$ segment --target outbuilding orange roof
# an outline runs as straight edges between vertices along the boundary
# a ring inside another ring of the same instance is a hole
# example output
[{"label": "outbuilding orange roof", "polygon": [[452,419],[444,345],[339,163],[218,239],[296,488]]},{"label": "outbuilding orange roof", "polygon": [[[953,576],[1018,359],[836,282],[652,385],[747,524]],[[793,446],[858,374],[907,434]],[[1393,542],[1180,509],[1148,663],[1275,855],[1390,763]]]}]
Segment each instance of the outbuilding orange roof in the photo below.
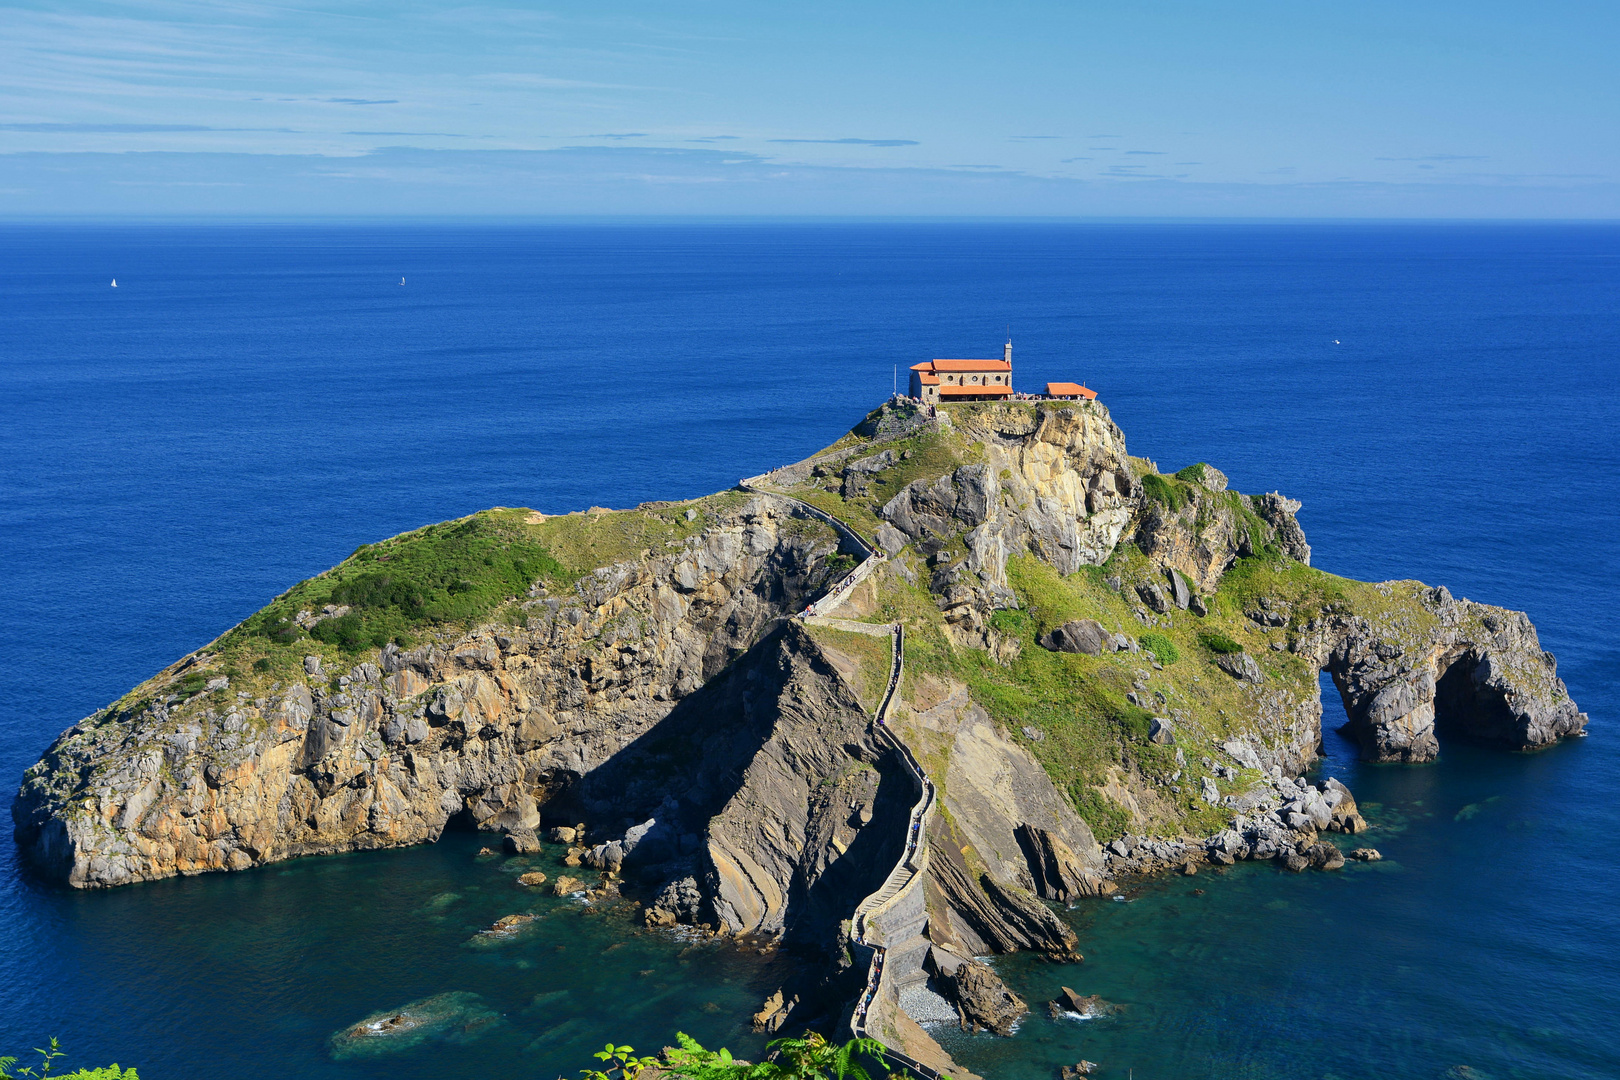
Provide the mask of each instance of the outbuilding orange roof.
[{"label": "outbuilding orange roof", "polygon": [[1077,383],[1069,382],[1048,382],[1046,391],[1048,396],[1055,397],[1079,397],[1089,401],[1097,398],[1097,392]]},{"label": "outbuilding orange roof", "polygon": [[911,366],[910,370],[917,371],[931,371],[933,366],[931,361],[925,361]]},{"label": "outbuilding orange roof", "polygon": [[936,359],[931,362],[932,371],[941,372],[1010,372],[1011,364],[1001,359]]},{"label": "outbuilding orange roof", "polygon": [[938,376],[931,374],[924,373],[919,376],[919,380],[922,385],[940,385],[940,380]]},{"label": "outbuilding orange roof", "polygon": [[1012,388],[1006,385],[986,384],[984,385],[941,385],[939,393],[943,396],[959,396],[1008,395],[1012,394]]}]

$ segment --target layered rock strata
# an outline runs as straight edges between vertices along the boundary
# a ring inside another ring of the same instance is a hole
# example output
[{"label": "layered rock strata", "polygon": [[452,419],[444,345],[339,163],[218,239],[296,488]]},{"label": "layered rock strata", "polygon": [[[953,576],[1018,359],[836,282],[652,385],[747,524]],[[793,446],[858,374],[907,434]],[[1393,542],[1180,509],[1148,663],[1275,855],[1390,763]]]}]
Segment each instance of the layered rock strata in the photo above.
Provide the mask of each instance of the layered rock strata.
[{"label": "layered rock strata", "polygon": [[63,734],[27,774],[13,808],[19,842],[41,867],[76,886],[102,886],[219,869],[239,869],[296,856],[417,843],[435,838],[454,817],[481,828],[534,829],[544,804],[626,750],[753,645],[768,627],[824,590],[838,543],[779,500],[755,497],[677,549],[601,568],[561,595],[539,597],[528,605],[526,627],[482,626],[405,651],[391,644],[367,660],[333,672],[311,655],[302,679],[268,686],[259,696],[182,701],[164,685],[212,665],[205,649],[156,679],[154,690],[87,719]]},{"label": "layered rock strata", "polygon": [[[1405,581],[1370,587],[1314,572],[1293,499],[1239,495],[1208,465],[1168,475],[1127,454],[1123,435],[1101,406],[1056,403],[948,408],[932,419],[907,406],[879,409],[837,450],[756,480],[824,508],[889,553],[842,596],[842,617],[903,620],[940,638],[930,661],[907,676],[889,721],[938,791],[918,916],[922,950],[963,958],[1032,948],[1059,960],[1075,959],[1075,934],[1051,908],[1111,892],[1115,875],[1244,858],[1275,858],[1294,869],[1335,863],[1319,833],[1365,825],[1343,785],[1302,783],[1322,741],[1316,672],[1329,670],[1346,704],[1347,726],[1370,760],[1429,761],[1448,731],[1528,750],[1580,732],[1584,723],[1526,617]],[[538,582],[499,619],[431,630],[426,644],[310,653],[300,673],[239,690],[206,648],[64,734],[26,776],[13,810],[21,847],[48,872],[80,888],[247,867],[296,856],[430,841],[453,821],[506,832],[516,850],[531,850],[548,824],[585,864],[647,900],[649,924],[686,923],[813,946],[845,966],[849,916],[904,852],[915,785],[907,764],[874,730],[862,687],[884,684],[888,664],[822,639],[793,616],[865,554],[787,497],[735,493],[707,508],[697,533],[591,568],[566,587]],[[983,680],[1043,646],[1090,688],[1066,718],[1052,716],[1049,682],[1011,688],[1043,718],[1015,719]],[[1050,749],[1071,723],[1119,741],[1107,767],[1090,774]],[[350,610],[336,602],[276,630],[294,641]],[[769,1020],[781,1024],[836,983],[784,992]],[[974,967],[970,997],[996,997]],[[1046,603],[1083,609],[1047,620]]]}]

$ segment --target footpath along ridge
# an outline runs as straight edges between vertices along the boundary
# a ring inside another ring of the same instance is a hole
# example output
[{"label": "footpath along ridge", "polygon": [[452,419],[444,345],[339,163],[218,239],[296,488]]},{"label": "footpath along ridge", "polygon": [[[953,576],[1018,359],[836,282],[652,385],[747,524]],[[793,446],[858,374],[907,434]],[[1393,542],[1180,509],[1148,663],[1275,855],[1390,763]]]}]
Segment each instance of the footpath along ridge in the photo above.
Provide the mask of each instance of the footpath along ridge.
[{"label": "footpath along ridge", "polygon": [[889,963],[891,947],[899,942],[886,933],[886,916],[896,912],[895,927],[901,941],[914,939],[921,926],[912,913],[898,911],[920,886],[928,865],[926,831],[936,805],[936,790],[910,749],[886,722],[903,674],[904,630],[900,623],[874,624],[833,617],[830,613],[888,557],[846,523],[807,502],[761,486],[764,476],[746,478],[738,483],[743,490],[792,502],[857,545],[866,555],[854,569],[795,618],[808,625],[821,625],[841,630],[891,638],[891,669],[885,693],[875,714],[875,730],[879,739],[896,752],[920,792],[908,816],[907,833],[901,856],[878,890],[866,897],[856,908],[851,923],[851,942],[870,952],[866,984],[847,1021],[854,1036],[873,1039],[883,1045],[888,1064],[906,1069],[924,1080],[944,1080],[942,1074],[890,1045],[877,1018],[883,1003],[897,1000]]}]

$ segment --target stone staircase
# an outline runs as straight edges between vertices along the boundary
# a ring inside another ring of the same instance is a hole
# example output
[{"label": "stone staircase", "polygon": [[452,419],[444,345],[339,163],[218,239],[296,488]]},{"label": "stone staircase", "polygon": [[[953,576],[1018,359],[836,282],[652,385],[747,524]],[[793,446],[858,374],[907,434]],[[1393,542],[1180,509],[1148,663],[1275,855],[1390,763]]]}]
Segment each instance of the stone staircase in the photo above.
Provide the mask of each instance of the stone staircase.
[{"label": "stone staircase", "polygon": [[920,977],[928,942],[922,935],[927,920],[922,885],[928,865],[926,834],[938,800],[934,786],[905,742],[887,724],[890,709],[897,695],[904,669],[904,629],[902,625],[864,623],[829,615],[887,558],[846,523],[806,502],[760,486],[770,474],[741,480],[738,485],[744,490],[793,502],[812,516],[827,523],[866,553],[862,562],[796,618],[808,625],[820,625],[851,632],[892,637],[891,673],[874,721],[878,738],[896,752],[916,786],[919,795],[908,816],[906,840],[900,858],[878,889],[860,902],[852,917],[851,942],[870,954],[866,984],[851,1013],[848,1024],[855,1037],[872,1038],[884,1046],[887,1063],[926,1080],[945,1080],[936,1070],[904,1054],[886,1039],[882,1019],[898,1007],[898,985],[907,979]]}]

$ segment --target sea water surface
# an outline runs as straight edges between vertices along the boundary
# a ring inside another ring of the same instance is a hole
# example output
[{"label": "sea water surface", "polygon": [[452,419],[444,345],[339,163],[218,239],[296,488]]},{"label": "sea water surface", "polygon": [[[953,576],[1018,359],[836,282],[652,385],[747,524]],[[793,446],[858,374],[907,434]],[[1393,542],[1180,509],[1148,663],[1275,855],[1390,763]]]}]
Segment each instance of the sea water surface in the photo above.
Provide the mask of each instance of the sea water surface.
[{"label": "sea water surface", "polygon": [[[1620,759],[1613,722],[1620,699],[1620,228],[1570,225],[275,224],[0,224],[0,567],[6,587],[0,780],[13,784],[59,731],[364,542],[496,504],[562,511],[703,494],[831,443],[922,358],[997,354],[1011,325],[1017,386],[1077,378],[1098,389],[1136,452],[1168,469],[1207,459],[1242,489],[1296,496],[1318,566],[1359,578],[1414,577],[1530,613],[1591,725],[1591,737],[1530,756],[1449,744],[1431,767],[1366,767],[1331,733],[1323,769],[1352,785],[1374,823],[1385,862],[1294,877],[1262,865],[1169,880],[1070,912],[1087,962],[1062,968],[1020,955],[996,964],[1036,1008],[1012,1040],[937,1031],[963,1063],[996,1080],[1039,1080],[1084,1057],[1110,1078],[1612,1078],[1620,1075]],[[0,840],[0,1054],[61,1037],[74,1065],[118,1060],[153,1080],[269,1072],[324,1078],[575,1075],[607,1039],[654,1049],[676,1031],[757,1053],[745,1017],[779,983],[782,960],[635,930],[624,915],[518,891],[515,863],[477,855],[484,837],[450,833],[438,844],[81,894],[36,879]],[[447,1023],[378,1056],[332,1042],[351,1023],[427,1000]],[[1052,1020],[1040,1005],[1063,984],[1123,1006],[1111,1020]],[[533,903],[543,917],[510,940],[479,935],[495,918]]]}]

